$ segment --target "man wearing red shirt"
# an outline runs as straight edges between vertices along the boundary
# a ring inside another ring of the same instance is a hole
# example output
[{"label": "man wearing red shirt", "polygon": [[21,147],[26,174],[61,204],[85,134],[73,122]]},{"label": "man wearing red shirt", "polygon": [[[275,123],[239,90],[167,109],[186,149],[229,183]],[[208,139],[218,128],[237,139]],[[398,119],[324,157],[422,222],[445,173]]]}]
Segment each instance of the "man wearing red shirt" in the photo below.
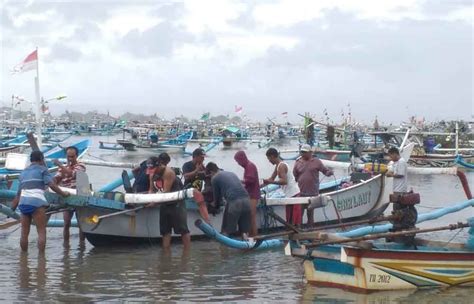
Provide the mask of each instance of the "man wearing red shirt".
[{"label": "man wearing red shirt", "polygon": [[256,236],[258,231],[257,232],[256,213],[258,200],[260,199],[260,187],[258,173],[256,165],[253,162],[249,161],[244,151],[239,151],[235,154],[234,158],[239,165],[244,168],[244,174],[243,183],[245,188],[248,193],[250,198],[251,208],[251,223],[250,236]]},{"label": "man wearing red shirt", "polygon": [[[300,151],[301,157],[299,157],[295,163],[293,170],[293,174],[300,190],[300,196],[305,197],[315,196],[319,195],[319,172],[322,172],[324,175],[329,176],[333,175],[332,171],[324,166],[320,159],[313,157],[312,150],[309,145],[306,144],[301,147]],[[310,225],[314,223],[314,215],[313,210],[307,210],[307,214],[308,222]]]}]

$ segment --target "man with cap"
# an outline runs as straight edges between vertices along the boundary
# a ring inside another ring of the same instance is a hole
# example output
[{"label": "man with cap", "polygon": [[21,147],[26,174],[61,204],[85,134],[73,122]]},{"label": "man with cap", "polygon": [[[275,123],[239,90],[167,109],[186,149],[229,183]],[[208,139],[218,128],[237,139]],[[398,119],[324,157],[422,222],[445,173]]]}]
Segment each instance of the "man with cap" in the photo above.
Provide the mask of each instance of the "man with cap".
[{"label": "man with cap", "polygon": [[246,238],[250,231],[251,211],[249,195],[236,174],[231,172],[221,170],[215,163],[209,162],[206,166],[206,174],[211,176],[211,182],[214,195],[214,204],[217,209],[224,201],[226,202],[222,225],[222,233],[227,235],[234,234],[237,230],[241,233],[243,238]]},{"label": "man with cap", "polygon": [[[177,234],[181,235],[182,241],[185,249],[190,248],[190,235],[187,224],[187,216],[186,205],[184,199],[182,199],[175,202],[160,205],[160,231],[163,241],[163,248],[169,249],[171,244],[171,236],[172,230]],[[176,175],[175,171],[171,168],[167,166],[170,161],[170,156],[166,153],[162,153],[157,157],[151,157],[147,162],[147,172],[150,177],[150,186],[149,193],[155,193],[160,192],[162,193],[175,192],[183,189],[183,185],[180,179]],[[152,203],[147,206],[152,208],[156,203]]]},{"label": "man with cap", "polygon": [[195,188],[194,195],[194,199],[198,206],[201,217],[207,222],[210,223],[210,220],[206,204],[204,197],[202,193],[205,176],[205,172],[204,161],[206,155],[204,150],[201,148],[196,148],[192,154],[192,160],[189,161],[183,164],[182,169],[184,180],[184,188]]},{"label": "man with cap", "polygon": [[[293,174],[300,190],[300,196],[305,197],[315,196],[319,195],[319,172],[322,172],[326,176],[334,175],[332,171],[324,166],[320,159],[313,157],[311,146],[305,144],[301,146],[300,151],[301,156],[296,161],[293,170]],[[307,210],[308,225],[314,224],[314,215],[313,210]],[[300,216],[300,225],[303,219]]]}]

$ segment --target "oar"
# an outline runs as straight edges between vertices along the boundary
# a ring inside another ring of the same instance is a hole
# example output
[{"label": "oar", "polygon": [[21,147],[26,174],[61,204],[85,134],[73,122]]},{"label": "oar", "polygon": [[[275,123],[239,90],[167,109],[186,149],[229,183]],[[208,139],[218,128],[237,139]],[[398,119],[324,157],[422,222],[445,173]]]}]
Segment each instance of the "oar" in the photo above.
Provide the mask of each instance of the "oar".
[{"label": "oar", "polygon": [[[6,229],[12,226],[19,224],[21,221],[18,219],[16,219],[16,220],[5,223],[0,224],[0,230]],[[57,213],[61,212],[66,211],[71,209],[65,208],[61,209],[55,210],[47,212],[46,211],[46,215],[50,215],[56,213]]]},{"label": "oar", "polygon": [[[439,231],[446,230],[452,230],[470,227],[469,223],[458,223],[456,224],[452,224],[445,226],[423,229],[413,229],[401,231],[376,234],[361,237],[353,238],[347,238],[339,239],[342,237],[337,236],[338,239],[330,240],[316,243],[312,243],[305,246],[308,248],[317,247],[317,246],[333,244],[340,244],[345,243],[362,241],[378,239],[387,237],[406,236],[415,235],[419,233],[423,233]],[[332,237],[329,233],[328,238]]]},{"label": "oar", "polygon": [[131,209],[129,209],[112,213],[104,215],[99,216],[97,215],[90,216],[87,220],[89,222],[95,224],[95,226],[90,230],[92,231],[96,229],[100,224],[103,219],[113,217],[118,215],[125,214],[132,212],[137,211],[146,207],[146,205],[144,205]]},{"label": "oar", "polygon": [[12,221],[8,221],[10,222],[0,224],[0,230],[6,229],[12,226],[16,225],[20,223],[20,220],[16,220]]}]

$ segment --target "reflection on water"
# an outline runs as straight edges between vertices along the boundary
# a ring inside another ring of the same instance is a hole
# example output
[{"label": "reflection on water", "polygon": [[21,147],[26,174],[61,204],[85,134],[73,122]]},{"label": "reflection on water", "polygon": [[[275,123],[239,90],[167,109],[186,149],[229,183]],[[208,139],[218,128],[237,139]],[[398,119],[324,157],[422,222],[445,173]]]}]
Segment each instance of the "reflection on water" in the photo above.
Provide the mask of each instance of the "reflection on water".
[{"label": "reflection on water", "polygon": [[474,288],[455,288],[437,289],[415,290],[384,291],[367,294],[363,294],[350,292],[339,289],[315,287],[307,284],[303,289],[302,298],[302,302],[309,303],[336,303],[340,304],[344,303],[363,304],[378,304],[401,303],[428,303],[465,304],[472,303],[472,298],[474,295]]},{"label": "reflection on water", "polygon": [[[47,257],[37,256],[33,253],[8,257],[18,261],[16,266],[7,266],[4,259],[0,265],[2,269],[9,267],[14,272],[18,271],[17,280],[8,286],[2,285],[3,292],[0,301],[101,301],[110,300],[199,301],[252,301],[259,302],[262,298],[271,301],[292,302],[298,299],[298,289],[304,286],[302,279],[301,265],[298,260],[284,256],[278,251],[256,252],[241,253],[222,247],[213,242],[201,241],[193,243],[193,252],[182,251],[182,246],[178,245],[167,252],[156,246],[136,248],[66,248]],[[72,239],[77,242],[77,237]]]},{"label": "reflection on water", "polygon": [[[183,252],[180,244],[175,245],[167,253],[158,246],[146,246],[138,248],[94,248],[89,243],[80,245],[77,230],[73,229],[70,244],[63,244],[61,229],[49,228],[45,256],[39,256],[36,247],[36,233],[33,228],[30,238],[30,253],[21,254],[19,248],[19,231],[0,232],[0,302],[79,302],[102,301],[155,301],[168,302],[223,301],[295,303],[469,303],[474,296],[474,289],[453,288],[441,290],[403,291],[383,292],[366,295],[356,294],[337,289],[324,289],[307,285],[304,281],[301,260],[284,256],[282,250],[254,252],[243,252],[225,248],[212,241],[193,242],[190,252]],[[453,203],[465,200],[458,178],[450,176],[409,176],[410,187],[422,194],[421,213]],[[208,153],[207,161],[214,161],[224,168],[236,172],[239,176],[243,173],[232,157],[236,150],[213,150]],[[94,138],[95,143],[90,153],[100,158],[125,162],[138,162],[148,156],[141,154],[129,154],[97,150],[97,141],[105,138]],[[254,145],[247,145],[248,157],[258,165],[261,178],[269,177],[273,169],[266,159],[264,149],[259,149]],[[90,166],[86,169],[96,188],[119,176],[122,169],[103,169]],[[474,216],[474,207],[444,218],[440,224],[453,223]],[[467,234],[466,229],[458,235],[451,231],[441,234],[441,239],[464,240]],[[189,158],[173,156],[172,165],[179,166]],[[470,185],[474,184],[474,173],[468,175]],[[344,175],[344,171],[336,171],[337,178]]]}]

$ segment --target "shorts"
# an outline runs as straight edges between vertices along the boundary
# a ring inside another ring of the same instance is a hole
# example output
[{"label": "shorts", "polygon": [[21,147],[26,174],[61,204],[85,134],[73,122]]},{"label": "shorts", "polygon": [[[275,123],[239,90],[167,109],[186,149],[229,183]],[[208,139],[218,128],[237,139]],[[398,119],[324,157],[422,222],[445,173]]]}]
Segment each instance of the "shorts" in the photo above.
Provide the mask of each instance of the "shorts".
[{"label": "shorts", "polygon": [[226,234],[232,234],[238,231],[241,233],[249,233],[250,231],[251,214],[250,207],[250,202],[249,198],[243,198],[232,201],[228,201],[226,205],[223,217],[222,228],[222,232]]},{"label": "shorts", "polygon": [[29,216],[33,214],[38,208],[45,207],[43,206],[35,206],[24,204],[20,204],[18,207],[20,211],[23,215]]},{"label": "shorts", "polygon": [[184,200],[176,203],[170,204],[160,205],[160,233],[163,237],[163,235],[171,234],[173,229],[175,234],[186,234],[190,232],[187,225],[187,214],[185,202]]}]

